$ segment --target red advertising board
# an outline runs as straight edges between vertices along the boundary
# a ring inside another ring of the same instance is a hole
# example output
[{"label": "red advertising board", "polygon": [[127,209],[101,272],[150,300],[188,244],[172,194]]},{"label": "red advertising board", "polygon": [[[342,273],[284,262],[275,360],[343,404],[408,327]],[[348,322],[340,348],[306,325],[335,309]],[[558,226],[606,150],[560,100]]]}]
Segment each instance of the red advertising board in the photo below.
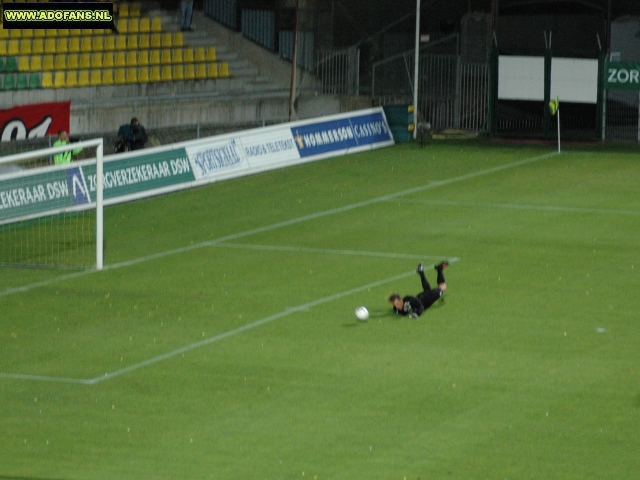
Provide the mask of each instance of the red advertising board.
[{"label": "red advertising board", "polygon": [[47,135],[55,135],[61,130],[69,131],[70,115],[70,101],[65,102],[45,103],[17,106],[7,109],[0,110],[0,141],[4,142],[14,140],[19,140],[43,137]]}]

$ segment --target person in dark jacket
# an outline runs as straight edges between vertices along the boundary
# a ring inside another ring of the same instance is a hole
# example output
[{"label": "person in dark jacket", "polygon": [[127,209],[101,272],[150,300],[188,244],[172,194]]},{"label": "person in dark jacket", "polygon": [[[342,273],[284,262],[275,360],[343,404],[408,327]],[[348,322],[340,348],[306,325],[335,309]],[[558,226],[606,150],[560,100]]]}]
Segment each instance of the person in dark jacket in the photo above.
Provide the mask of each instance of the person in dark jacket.
[{"label": "person in dark jacket", "polygon": [[132,150],[136,150],[144,148],[145,144],[148,140],[148,137],[144,128],[139,122],[137,118],[133,117],[131,120],[130,124],[121,125],[118,131],[118,141],[116,147],[116,153]]},{"label": "person in dark jacket", "polygon": [[420,275],[423,291],[415,296],[408,296],[402,297],[397,293],[391,294],[388,299],[393,305],[394,312],[401,315],[408,315],[412,318],[417,318],[437,300],[442,297],[447,288],[444,277],[443,271],[448,265],[448,261],[444,261],[434,267],[437,272],[437,279],[438,287],[432,289],[424,274],[424,268],[422,263],[418,264],[416,271]]}]

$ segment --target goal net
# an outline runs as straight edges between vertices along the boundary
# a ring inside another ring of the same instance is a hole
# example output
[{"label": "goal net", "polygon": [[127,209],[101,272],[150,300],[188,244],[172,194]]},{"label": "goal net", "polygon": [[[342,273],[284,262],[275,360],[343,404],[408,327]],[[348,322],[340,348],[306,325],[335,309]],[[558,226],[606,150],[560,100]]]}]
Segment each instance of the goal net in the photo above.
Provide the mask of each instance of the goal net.
[{"label": "goal net", "polygon": [[[90,268],[103,269],[103,139],[99,138],[57,147],[0,157],[0,266],[85,269]],[[90,159],[55,165],[54,157],[64,152],[71,153],[80,149],[96,154]]]}]

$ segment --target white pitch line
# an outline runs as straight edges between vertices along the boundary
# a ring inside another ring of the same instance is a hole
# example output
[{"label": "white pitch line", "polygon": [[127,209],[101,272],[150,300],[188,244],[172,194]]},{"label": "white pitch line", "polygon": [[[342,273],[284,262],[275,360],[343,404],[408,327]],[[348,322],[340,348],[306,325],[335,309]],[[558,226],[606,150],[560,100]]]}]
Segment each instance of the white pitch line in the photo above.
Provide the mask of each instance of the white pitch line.
[{"label": "white pitch line", "polygon": [[[185,346],[158,356],[150,358],[141,362],[105,374],[91,379],[74,379],[58,377],[4,373],[0,373],[0,378],[5,378],[25,380],[93,385],[165,360],[207,345],[214,343],[298,312],[307,311],[313,307],[320,305],[372,288],[384,285],[391,282],[398,281],[415,274],[415,270],[364,285],[325,297],[294,307],[288,307],[282,311],[226,332]],[[455,257],[448,259],[449,263],[457,262],[460,258]],[[435,267],[431,264],[427,269]]]},{"label": "white pitch line", "polygon": [[432,205],[453,206],[463,206],[475,208],[488,208],[503,209],[526,210],[577,213],[603,214],[619,215],[640,216],[640,211],[636,210],[623,210],[609,209],[587,208],[573,207],[551,206],[516,204],[488,203],[438,200],[426,200],[403,199],[399,200],[394,200],[404,203],[415,203]]},{"label": "white pitch line", "polygon": [[325,249],[298,247],[261,245],[249,244],[242,244],[220,243],[212,246],[218,248],[225,248],[246,249],[272,251],[280,251],[300,253],[313,253],[338,255],[376,257],[383,258],[412,259],[421,259],[438,260],[447,256],[431,255],[427,256],[423,255],[376,252],[362,251]]},{"label": "white pitch line", "polygon": [[[524,165],[558,155],[556,151],[490,168],[440,181],[432,181],[425,185],[378,197],[364,201],[299,217],[285,221],[221,237],[217,239],[166,251],[134,259],[105,266],[103,271],[111,270],[135,265],[156,259],[222,243],[256,234],[265,232],[315,219],[364,207],[398,198],[407,195],[458,182],[476,178],[508,169]],[[33,289],[96,272],[96,270],[88,270],[51,279],[20,287],[6,289],[0,293],[0,298],[14,293],[27,292]]]}]

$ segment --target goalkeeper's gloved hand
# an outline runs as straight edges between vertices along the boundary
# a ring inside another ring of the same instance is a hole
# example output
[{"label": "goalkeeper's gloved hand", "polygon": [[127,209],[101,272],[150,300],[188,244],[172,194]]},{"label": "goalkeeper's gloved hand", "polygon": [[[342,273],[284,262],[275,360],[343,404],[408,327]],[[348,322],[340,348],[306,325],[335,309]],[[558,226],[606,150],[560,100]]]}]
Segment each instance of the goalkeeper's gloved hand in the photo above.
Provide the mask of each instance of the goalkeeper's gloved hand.
[{"label": "goalkeeper's gloved hand", "polygon": [[415,319],[416,319],[420,316],[418,314],[414,312],[414,314],[413,312],[410,316],[410,318]]}]

